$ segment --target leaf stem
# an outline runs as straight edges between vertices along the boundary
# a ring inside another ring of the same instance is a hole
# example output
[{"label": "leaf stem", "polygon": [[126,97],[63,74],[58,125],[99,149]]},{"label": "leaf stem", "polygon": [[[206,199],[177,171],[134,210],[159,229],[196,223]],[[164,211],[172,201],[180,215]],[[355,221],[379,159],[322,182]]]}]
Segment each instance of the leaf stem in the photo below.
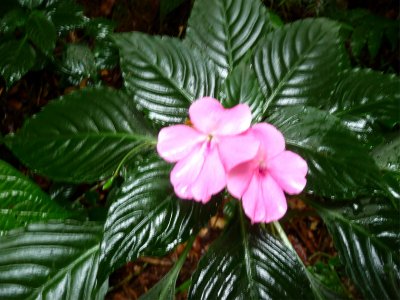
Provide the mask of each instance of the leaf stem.
[{"label": "leaf stem", "polygon": [[278,221],[276,221],[272,223],[275,229],[276,229],[279,236],[282,240],[285,245],[290,249],[292,250],[297,254],[291,243],[288,238],[284,230]]},{"label": "leaf stem", "polygon": [[128,158],[146,148],[154,145],[154,142],[148,142],[144,143],[132,148],[122,159],[118,165],[112,176],[104,184],[102,189],[105,190],[109,189],[112,185],[115,179],[118,175],[122,167]]}]

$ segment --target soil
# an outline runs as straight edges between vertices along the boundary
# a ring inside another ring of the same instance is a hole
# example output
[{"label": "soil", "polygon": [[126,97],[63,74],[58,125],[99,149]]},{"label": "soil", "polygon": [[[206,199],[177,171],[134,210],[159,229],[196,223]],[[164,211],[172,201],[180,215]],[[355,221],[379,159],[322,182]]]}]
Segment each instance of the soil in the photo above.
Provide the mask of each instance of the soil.
[{"label": "soil", "polygon": [[[84,7],[86,15],[90,17],[102,17],[117,21],[117,32],[134,31],[139,31],[151,34],[168,35],[179,37],[183,37],[192,5],[192,1],[187,0],[180,6],[162,19],[159,12],[160,0],[78,0]],[[82,81],[78,86],[69,86],[64,84],[58,74],[52,70],[46,70],[35,72],[30,72],[19,81],[8,91],[0,83],[0,129],[2,135],[16,132],[22,125],[25,120],[37,112],[51,100],[87,85],[87,81]],[[160,258],[148,257],[143,257],[134,262],[130,262],[113,273],[110,278],[110,290],[105,299],[111,300],[136,299],[148,290],[166,274],[184,249],[184,245],[180,245],[168,255]],[[289,203],[291,209],[303,212],[300,217],[290,219],[284,225],[289,238],[298,254],[306,265],[312,265],[318,260],[326,261],[326,256],[334,257],[336,253],[326,227],[318,216],[308,207],[298,199],[292,199]],[[222,216],[216,216],[210,224],[199,233],[196,239],[179,276],[177,286],[185,286],[201,257],[207,250],[210,244],[216,239],[223,229],[224,221]],[[315,11],[310,10],[309,6],[297,5],[303,1],[273,1],[264,0],[265,5],[273,10],[286,21],[290,21],[304,17],[315,16]],[[348,8],[363,7],[391,18],[397,18],[398,4],[391,0],[379,1],[338,1]],[[0,144],[0,157],[30,176],[46,191],[50,189],[51,181],[33,174],[18,161],[4,146]],[[119,69],[101,71],[101,80],[106,84],[117,88],[121,87],[122,78]],[[399,55],[392,52],[388,54],[383,53],[393,66],[394,70],[399,70]],[[343,281],[352,292],[353,298],[360,298],[352,286],[344,279]],[[186,299],[187,290],[183,289],[177,294],[176,299]],[[103,199],[106,195],[99,191],[99,199]],[[308,4],[321,2],[308,0]],[[83,186],[83,190],[91,188]],[[291,6],[286,4],[292,2]]]}]

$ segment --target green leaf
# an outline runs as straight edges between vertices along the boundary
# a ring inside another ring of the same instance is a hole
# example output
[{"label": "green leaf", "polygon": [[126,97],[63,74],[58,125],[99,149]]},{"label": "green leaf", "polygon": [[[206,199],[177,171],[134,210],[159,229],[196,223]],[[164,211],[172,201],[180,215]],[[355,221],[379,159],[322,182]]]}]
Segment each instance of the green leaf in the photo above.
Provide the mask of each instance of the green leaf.
[{"label": "green leaf", "polygon": [[57,35],[56,30],[54,26],[41,11],[33,11],[29,16],[26,25],[26,32],[28,37],[43,53],[50,56],[55,46]]},{"label": "green leaf", "polygon": [[383,175],[385,187],[389,194],[392,198],[397,200],[397,203],[400,203],[400,138],[398,135],[397,137],[388,142],[381,145],[377,147],[372,151],[372,155],[376,162]]},{"label": "green leaf", "polygon": [[118,50],[113,41],[107,38],[103,38],[105,39],[96,40],[94,49],[93,50],[93,54],[95,58],[96,67],[99,69],[110,69],[114,68],[118,65],[119,61],[119,57]]},{"label": "green leaf", "polygon": [[206,205],[192,201],[178,199],[174,193],[168,177],[172,167],[153,154],[128,172],[123,185],[108,197],[113,203],[110,208],[104,230],[104,235],[101,248],[101,270],[106,274],[110,273],[121,265],[142,255],[163,255],[174,248],[178,244],[183,242],[191,235],[199,230],[215,212],[215,204],[212,200]]},{"label": "green leaf", "polygon": [[351,47],[353,55],[358,58],[361,54],[361,52],[365,45],[366,45],[369,28],[368,28],[364,26],[357,26],[354,30],[351,37]]},{"label": "green leaf", "polygon": [[292,23],[274,31],[259,43],[259,47],[255,51],[253,61],[254,68],[266,101],[263,108],[263,112],[269,113],[268,107],[300,105],[306,104],[319,107],[325,103],[321,102],[328,98],[336,83],[340,72],[349,63],[343,48],[343,44],[338,35],[339,27],[337,23],[324,19],[307,19]]},{"label": "green leaf", "polygon": [[31,224],[25,230],[13,231],[7,236],[0,237],[0,299],[95,299],[96,285],[99,286],[96,281],[98,261],[98,255],[101,227],[88,224],[68,223]]},{"label": "green leaf", "polygon": [[399,78],[392,75],[388,75],[366,69],[355,69],[344,72],[333,93],[329,105],[330,112],[341,118],[349,116],[356,117],[361,121],[365,119],[369,122],[380,122],[387,126],[392,127],[400,123],[400,116],[399,112],[400,102],[400,89],[399,91],[400,82]]},{"label": "green leaf", "polygon": [[305,269],[291,250],[282,245],[279,241],[256,226],[250,227],[247,221],[237,217],[222,234],[218,240],[212,244],[206,254],[202,257],[196,270],[192,277],[192,283],[189,293],[189,299],[310,299],[314,298]]},{"label": "green leaf", "polygon": [[73,215],[65,210],[50,199],[48,195],[44,193],[41,189],[15,169],[0,159],[0,235],[2,235],[8,230],[26,225],[31,222],[53,219],[65,219]]},{"label": "green leaf", "polygon": [[168,14],[181,5],[185,0],[160,0],[160,14],[161,18],[163,18]]},{"label": "green leaf", "polygon": [[50,16],[51,20],[55,27],[58,32],[66,32],[75,29],[80,28],[84,26],[88,20],[84,15],[83,8],[74,1],[70,0],[65,0],[61,1],[58,1],[49,5],[47,9],[48,15]]},{"label": "green leaf", "polygon": [[21,130],[17,134],[6,136],[6,143],[13,153],[31,169],[50,177],[55,180],[69,182],[92,182],[110,176],[117,167],[118,163],[134,148],[147,146],[154,143],[151,133],[147,128],[144,121],[135,108],[133,103],[122,93],[108,88],[88,88],[70,94],[50,103],[37,115],[26,122]]},{"label": "green leaf", "polygon": [[33,66],[35,62],[36,55],[34,50],[28,43],[25,38],[19,41],[15,40],[6,42],[0,45],[0,72],[1,76],[5,79],[8,88],[12,86],[14,82],[18,80],[30,70]]},{"label": "green leaf", "polygon": [[279,110],[266,120],[278,127],[285,137],[288,149],[297,153],[307,161],[309,169],[306,190],[320,196],[331,197],[342,199],[353,198],[380,182],[379,171],[372,158],[364,147],[342,123],[335,117],[326,112],[310,107],[295,106]]},{"label": "green leaf", "polygon": [[27,19],[27,15],[25,11],[19,7],[8,12],[4,17],[0,19],[0,33],[12,33],[19,27],[20,27],[24,25]]},{"label": "green leaf", "polygon": [[37,7],[42,4],[44,0],[18,0],[18,1],[21,5],[30,9],[34,9],[33,8]]},{"label": "green leaf", "polygon": [[369,52],[372,58],[375,58],[377,55],[381,46],[384,32],[382,29],[383,28],[375,28],[377,29],[373,29],[369,32],[368,37],[367,43]]},{"label": "green leaf", "polygon": [[113,32],[116,27],[116,23],[110,20],[102,18],[94,18],[85,24],[85,33],[95,38],[96,39],[103,39],[107,37]]},{"label": "green leaf", "polygon": [[163,124],[181,123],[187,118],[188,108],[192,101],[203,96],[214,96],[219,85],[219,81],[215,73],[213,64],[203,58],[196,50],[188,48],[178,39],[156,37],[134,32],[114,35],[114,39],[120,51],[120,63],[126,89],[131,93],[134,100],[154,122]]},{"label": "green leaf", "polygon": [[373,156],[378,166],[382,170],[384,170],[389,172],[393,172],[400,176],[400,136],[398,136],[393,139],[385,144],[375,148],[373,152]]},{"label": "green leaf", "polygon": [[71,76],[72,81],[79,83],[82,79],[87,78],[96,77],[97,73],[95,58],[89,47],[87,45],[79,44],[68,44],[64,53],[63,60],[61,66],[61,71]]},{"label": "green leaf", "polygon": [[223,0],[219,1],[211,0],[197,0],[194,4],[188,23],[188,27],[186,33],[185,42],[193,45],[202,51],[214,61],[217,66],[219,74],[224,78],[235,68],[248,51],[252,49],[262,36],[268,32],[269,23],[266,10],[260,1],[256,0]]},{"label": "green leaf", "polygon": [[327,225],[329,230],[332,235],[335,246],[344,265],[348,274],[357,286],[366,299],[398,299],[400,296],[399,283],[400,285],[400,262],[398,251],[400,244],[400,238],[399,229],[400,227],[399,210],[393,208],[387,199],[372,199],[364,199],[338,206],[321,205],[313,203]]},{"label": "green leaf", "polygon": [[155,285],[145,294],[138,299],[141,300],[175,300],[175,291],[176,281],[178,277],[180,271],[185,261],[189,251],[192,246],[194,239],[194,235],[186,246],[185,250],[181,255],[178,260],[169,272]]},{"label": "green leaf", "polygon": [[243,61],[239,66],[235,68],[231,74],[227,78],[223,86],[223,92],[221,96],[222,104],[226,107],[232,107],[240,103],[248,104],[252,113],[253,122],[257,122],[261,121],[262,115],[262,109],[265,98],[263,96],[256,76],[254,70]]}]

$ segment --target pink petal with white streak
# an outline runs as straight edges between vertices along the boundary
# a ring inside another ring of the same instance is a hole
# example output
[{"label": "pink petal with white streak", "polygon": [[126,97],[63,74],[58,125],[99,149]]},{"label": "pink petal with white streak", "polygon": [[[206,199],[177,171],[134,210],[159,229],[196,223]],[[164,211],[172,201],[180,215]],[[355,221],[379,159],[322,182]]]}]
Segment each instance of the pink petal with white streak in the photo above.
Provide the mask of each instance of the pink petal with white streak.
[{"label": "pink petal with white streak", "polygon": [[195,146],[193,150],[188,156],[181,160],[176,164],[171,172],[170,177],[171,182],[174,187],[175,192],[180,198],[185,199],[190,199],[194,197],[191,191],[191,186],[198,176],[204,164],[207,147],[207,142]]},{"label": "pink petal with white streak", "polygon": [[193,128],[185,125],[173,125],[175,126],[165,127],[159,132],[157,146],[157,151],[160,156],[169,162],[175,162],[182,159],[188,155],[198,143],[203,141],[208,138]]},{"label": "pink petal with white streak", "polygon": [[254,174],[248,188],[242,197],[243,207],[247,216],[251,219],[252,223],[267,222],[275,221],[281,218],[287,211],[287,204],[285,196],[282,190],[270,175]]},{"label": "pink petal with white streak", "polygon": [[206,157],[202,168],[198,176],[192,185],[191,191],[195,200],[204,203],[208,202],[211,198],[211,196],[223,190],[226,184],[226,176],[225,171],[220,158],[217,147],[214,144],[209,151]]}]

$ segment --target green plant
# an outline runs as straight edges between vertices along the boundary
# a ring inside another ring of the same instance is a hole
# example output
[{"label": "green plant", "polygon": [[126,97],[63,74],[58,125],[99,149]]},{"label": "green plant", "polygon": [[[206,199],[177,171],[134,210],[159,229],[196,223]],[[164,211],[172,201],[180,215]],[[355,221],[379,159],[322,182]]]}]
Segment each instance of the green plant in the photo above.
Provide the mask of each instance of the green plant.
[{"label": "green plant", "polygon": [[[7,1],[4,6],[4,10],[0,12],[0,56],[4,58],[0,63],[0,74],[6,82],[8,88],[30,70],[39,70],[50,63],[67,76],[72,83],[78,83],[84,78],[91,78],[96,81],[97,77],[97,69],[108,68],[115,66],[118,58],[116,51],[107,35],[114,30],[114,24],[107,20],[99,19],[89,19],[84,16],[82,8],[71,0],[43,1]],[[89,47],[86,42],[66,43],[67,34],[79,29],[83,30],[86,36],[95,40],[94,47]]]}]

